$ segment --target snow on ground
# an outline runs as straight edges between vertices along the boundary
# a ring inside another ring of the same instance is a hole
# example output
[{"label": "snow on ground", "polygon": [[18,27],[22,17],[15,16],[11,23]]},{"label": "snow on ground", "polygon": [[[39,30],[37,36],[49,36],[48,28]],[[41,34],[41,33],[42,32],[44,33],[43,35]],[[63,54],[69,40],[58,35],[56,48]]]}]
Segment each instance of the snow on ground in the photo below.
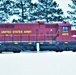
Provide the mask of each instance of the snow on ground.
[{"label": "snow on ground", "polygon": [[11,53],[4,53],[0,54],[0,75],[76,75],[76,53],[72,52],[64,52],[60,53],[59,51],[59,53],[53,52],[47,52],[35,53],[29,52],[31,53],[27,52],[24,52],[20,53],[15,53],[17,54]]}]

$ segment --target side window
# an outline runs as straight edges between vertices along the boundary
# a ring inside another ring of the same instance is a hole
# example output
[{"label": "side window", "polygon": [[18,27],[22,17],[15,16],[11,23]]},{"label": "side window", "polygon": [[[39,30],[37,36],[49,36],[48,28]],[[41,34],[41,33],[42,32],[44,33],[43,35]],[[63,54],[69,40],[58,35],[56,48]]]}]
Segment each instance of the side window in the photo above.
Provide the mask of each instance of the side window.
[{"label": "side window", "polygon": [[62,27],[62,31],[64,32],[68,32],[68,27]]}]

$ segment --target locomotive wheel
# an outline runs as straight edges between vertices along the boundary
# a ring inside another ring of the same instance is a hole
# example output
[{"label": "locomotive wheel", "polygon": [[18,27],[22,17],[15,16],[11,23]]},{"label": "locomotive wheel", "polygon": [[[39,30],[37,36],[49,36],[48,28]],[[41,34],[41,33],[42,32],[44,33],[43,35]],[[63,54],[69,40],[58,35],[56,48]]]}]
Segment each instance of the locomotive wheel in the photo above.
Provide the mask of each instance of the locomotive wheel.
[{"label": "locomotive wheel", "polygon": [[13,53],[17,53],[17,50],[15,49],[14,48]]},{"label": "locomotive wheel", "polygon": [[63,52],[63,50],[54,50],[57,52]]},{"label": "locomotive wheel", "polygon": [[60,52],[63,52],[63,50],[60,50]]},{"label": "locomotive wheel", "polygon": [[55,50],[55,52],[60,52],[60,48],[57,46]]},{"label": "locomotive wheel", "polygon": [[34,51],[34,47],[32,46],[28,46],[27,45],[26,50],[29,50]]},{"label": "locomotive wheel", "polygon": [[76,48],[72,48],[74,49],[71,51],[76,52]]},{"label": "locomotive wheel", "polygon": [[20,53],[22,51],[18,50],[20,51],[13,51],[13,53]]},{"label": "locomotive wheel", "polygon": [[20,51],[20,50],[16,52],[18,53],[22,52]]},{"label": "locomotive wheel", "polygon": [[55,52],[60,52],[57,50],[55,50]]},{"label": "locomotive wheel", "polygon": [[73,50],[73,52],[76,52],[76,50]]},{"label": "locomotive wheel", "polygon": [[13,53],[18,53],[15,51],[13,51]]},{"label": "locomotive wheel", "polygon": [[3,52],[1,51],[0,51],[1,54]]}]

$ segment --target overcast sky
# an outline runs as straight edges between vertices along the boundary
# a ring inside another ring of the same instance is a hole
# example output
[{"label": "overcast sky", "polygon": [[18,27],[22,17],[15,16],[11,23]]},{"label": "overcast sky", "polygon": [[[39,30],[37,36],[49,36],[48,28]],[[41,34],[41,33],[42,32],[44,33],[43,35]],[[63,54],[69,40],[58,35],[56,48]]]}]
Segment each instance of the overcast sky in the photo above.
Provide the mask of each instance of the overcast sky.
[{"label": "overcast sky", "polygon": [[61,7],[64,12],[66,16],[67,15],[67,11],[70,10],[70,7],[68,7],[68,4],[72,4],[72,1],[70,0],[54,0],[57,1],[57,4],[58,2],[60,9]]}]

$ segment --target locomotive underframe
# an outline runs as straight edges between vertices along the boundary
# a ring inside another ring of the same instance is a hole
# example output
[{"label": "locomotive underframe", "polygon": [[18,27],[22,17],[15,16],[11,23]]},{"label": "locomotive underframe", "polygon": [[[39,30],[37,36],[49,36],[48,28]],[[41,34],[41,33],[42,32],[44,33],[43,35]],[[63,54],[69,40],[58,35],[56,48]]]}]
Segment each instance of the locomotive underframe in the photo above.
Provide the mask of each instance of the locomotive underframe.
[{"label": "locomotive underframe", "polygon": [[41,41],[43,42],[0,42],[0,53],[5,52],[9,52],[20,53],[22,51],[37,51],[36,46],[37,43],[39,43],[40,52],[41,51],[48,51],[46,50],[59,52],[66,51],[74,51],[75,53],[76,49],[76,41],[72,41],[68,42],[67,41],[65,42],[53,41],[47,42],[49,41],[45,42]]}]

